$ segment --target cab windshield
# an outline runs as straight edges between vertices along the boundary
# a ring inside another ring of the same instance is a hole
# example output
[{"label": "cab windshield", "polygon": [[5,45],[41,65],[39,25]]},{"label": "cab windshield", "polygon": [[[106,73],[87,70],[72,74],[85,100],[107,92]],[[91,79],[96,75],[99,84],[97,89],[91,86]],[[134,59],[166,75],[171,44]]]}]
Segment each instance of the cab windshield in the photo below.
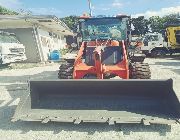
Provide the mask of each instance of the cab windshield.
[{"label": "cab windshield", "polygon": [[18,38],[17,40],[16,36],[12,35],[0,34],[0,43],[19,43]]},{"label": "cab windshield", "polygon": [[122,19],[116,18],[93,18],[95,19],[91,18],[93,19],[83,19],[81,22],[81,29],[83,41],[100,40],[105,40],[109,39],[116,40],[125,40],[126,38],[127,31],[127,27],[126,18]]}]

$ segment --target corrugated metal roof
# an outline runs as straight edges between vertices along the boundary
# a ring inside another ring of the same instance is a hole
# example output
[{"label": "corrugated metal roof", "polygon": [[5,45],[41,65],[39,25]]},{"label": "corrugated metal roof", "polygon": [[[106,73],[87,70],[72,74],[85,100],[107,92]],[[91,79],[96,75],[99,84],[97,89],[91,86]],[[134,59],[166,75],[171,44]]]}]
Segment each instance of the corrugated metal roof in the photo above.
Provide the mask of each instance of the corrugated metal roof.
[{"label": "corrugated metal roof", "polygon": [[[60,19],[55,16],[51,15],[20,15],[0,15],[0,22],[3,26],[3,23],[9,23],[4,25],[6,25],[5,29],[6,28],[14,26],[17,27],[19,22],[20,23],[23,23],[23,25],[27,25],[26,24],[29,26],[35,24],[42,27],[47,29],[58,34],[71,35],[73,35],[73,33],[65,23],[60,20]],[[17,24],[12,23],[14,22],[18,23]]]}]

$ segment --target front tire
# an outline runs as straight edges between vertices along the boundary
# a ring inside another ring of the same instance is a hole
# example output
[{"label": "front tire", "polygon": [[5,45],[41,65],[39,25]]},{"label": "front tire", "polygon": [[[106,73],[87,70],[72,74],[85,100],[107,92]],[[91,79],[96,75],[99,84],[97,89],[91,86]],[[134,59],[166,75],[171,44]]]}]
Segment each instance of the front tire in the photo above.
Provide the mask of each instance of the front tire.
[{"label": "front tire", "polygon": [[145,63],[141,63],[135,62],[137,63],[133,63],[130,67],[130,79],[150,79],[151,78],[151,74],[149,64]]},{"label": "front tire", "polygon": [[66,63],[62,64],[59,68],[58,78],[61,79],[73,79],[73,71],[74,69],[73,64],[69,63]]}]

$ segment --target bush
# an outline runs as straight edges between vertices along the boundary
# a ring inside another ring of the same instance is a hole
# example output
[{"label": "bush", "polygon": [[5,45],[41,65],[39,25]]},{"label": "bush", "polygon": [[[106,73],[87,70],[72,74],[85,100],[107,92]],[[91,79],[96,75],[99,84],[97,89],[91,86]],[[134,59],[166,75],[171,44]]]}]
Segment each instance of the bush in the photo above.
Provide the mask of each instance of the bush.
[{"label": "bush", "polygon": [[68,53],[69,49],[61,49],[60,52],[61,55],[66,55],[64,54]]}]

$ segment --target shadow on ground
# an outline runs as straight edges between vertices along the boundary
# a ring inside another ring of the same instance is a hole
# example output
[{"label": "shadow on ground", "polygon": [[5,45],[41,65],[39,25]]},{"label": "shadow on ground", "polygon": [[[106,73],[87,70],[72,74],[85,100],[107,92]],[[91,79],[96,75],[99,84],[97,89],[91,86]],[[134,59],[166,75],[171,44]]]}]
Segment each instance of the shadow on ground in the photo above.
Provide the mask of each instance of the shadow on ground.
[{"label": "shadow on ground", "polygon": [[154,66],[155,65],[159,65],[166,66],[180,66],[180,62],[155,62]]},{"label": "shadow on ground", "polygon": [[180,54],[175,54],[177,55],[168,55],[160,57],[156,57],[156,58],[155,57],[147,56],[147,58],[155,59],[163,59],[174,60],[180,60]]},{"label": "shadow on ground", "polygon": [[180,60],[180,55],[177,55],[169,57],[168,56],[169,60]]},{"label": "shadow on ground", "polygon": [[173,69],[175,70],[171,70],[174,72],[175,72],[175,73],[180,75],[180,69]]},{"label": "shadow on ground", "polygon": [[[162,69],[169,69],[175,73],[180,75],[180,62],[157,62],[153,65],[157,65],[166,66]],[[171,67],[171,68],[170,69],[170,67]]]},{"label": "shadow on ground", "polygon": [[1,71],[5,69],[11,69],[13,68],[9,65],[0,65],[0,71]]},{"label": "shadow on ground", "polygon": [[10,120],[15,110],[16,106],[12,106],[10,107],[6,105],[5,107],[1,108],[0,109],[0,113],[4,115],[2,116],[1,114],[0,125],[0,129],[7,131],[11,130],[15,131],[18,130],[22,131],[19,133],[24,134],[25,134],[31,131],[53,131],[54,134],[57,134],[61,132],[62,131],[72,132],[74,131],[81,132],[85,132],[89,134],[87,135],[92,135],[96,132],[107,132],[112,131],[119,132],[123,132],[124,135],[130,135],[131,132],[158,132],[160,136],[166,136],[167,131],[168,132],[171,132],[171,126],[165,125],[154,125],[146,126],[139,124],[127,124],[110,126],[107,124],[93,124],[95,123],[87,124],[82,124],[76,125],[68,123],[61,123],[51,122],[46,124],[42,124],[39,122],[21,122],[23,121],[13,123]]},{"label": "shadow on ground", "polygon": [[0,83],[18,83],[16,82],[26,83],[30,80],[41,80],[50,79],[50,80],[54,79],[58,79],[58,71],[46,71],[41,73],[33,75],[28,75],[28,74],[24,76],[0,76]]}]

